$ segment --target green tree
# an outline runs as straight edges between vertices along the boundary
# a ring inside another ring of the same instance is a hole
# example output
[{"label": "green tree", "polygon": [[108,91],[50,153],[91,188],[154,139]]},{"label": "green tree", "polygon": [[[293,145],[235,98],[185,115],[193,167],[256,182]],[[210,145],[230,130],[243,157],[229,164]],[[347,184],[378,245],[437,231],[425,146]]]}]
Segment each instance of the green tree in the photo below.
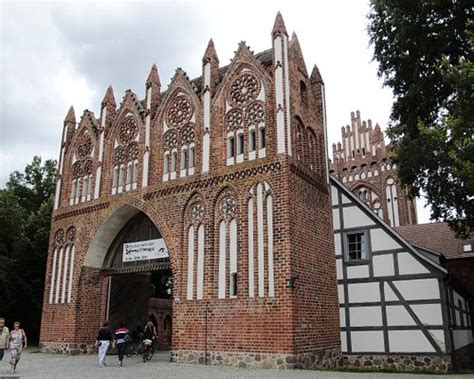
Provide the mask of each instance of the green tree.
[{"label": "green tree", "polygon": [[474,105],[474,67],[472,62],[474,42],[473,2],[466,0],[372,0],[368,29],[371,43],[374,47],[374,58],[379,64],[378,75],[383,78],[385,85],[392,88],[395,99],[392,110],[388,134],[392,141],[394,150],[394,159],[399,165],[399,179],[410,191],[413,196],[418,196],[423,190],[431,207],[431,219],[447,221],[460,237],[465,237],[472,231],[474,224]]},{"label": "green tree", "polygon": [[43,165],[40,157],[34,157],[32,163],[27,165],[23,173],[16,171],[11,174],[5,189],[0,190],[0,250],[0,316],[7,318],[7,323],[11,323],[15,320],[21,321],[32,341],[38,341],[40,324],[44,285],[44,281],[52,208],[53,195],[55,186],[55,172],[56,162],[52,160],[46,160]]}]

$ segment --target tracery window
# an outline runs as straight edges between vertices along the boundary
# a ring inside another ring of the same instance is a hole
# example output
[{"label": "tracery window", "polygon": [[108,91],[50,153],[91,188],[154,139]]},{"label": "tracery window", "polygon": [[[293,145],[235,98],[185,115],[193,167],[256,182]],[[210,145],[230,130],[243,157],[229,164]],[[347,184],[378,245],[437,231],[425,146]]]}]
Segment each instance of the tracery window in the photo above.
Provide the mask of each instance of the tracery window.
[{"label": "tracery window", "polygon": [[397,190],[395,182],[393,178],[388,178],[386,182],[386,196],[388,212],[388,216],[391,226],[399,226],[399,220],[398,203]]},{"label": "tracery window", "polygon": [[88,130],[84,130],[78,139],[77,143],[77,147],[73,155],[72,176],[71,190],[69,203],[72,205],[88,201],[92,198],[93,184],[93,175],[95,170],[95,166],[93,155],[93,140]]},{"label": "tracery window", "polygon": [[137,188],[138,184],[139,156],[140,156],[139,137],[139,127],[134,116],[130,112],[123,120],[119,126],[118,135],[115,140],[115,146],[113,159],[114,161],[112,185],[112,194],[120,193],[125,191],[129,191]]},{"label": "tracery window", "polygon": [[70,303],[72,295],[72,286],[74,270],[75,256],[75,246],[76,230],[74,226],[70,226],[65,233],[64,229],[57,229],[54,237],[53,258],[50,277],[49,304]]},{"label": "tracery window", "polygon": [[204,216],[205,212],[203,202],[199,197],[195,197],[190,202],[187,208],[186,217],[187,239],[187,249],[188,253],[187,258],[187,300],[191,300],[195,299],[200,300],[203,298],[205,247],[205,237]]},{"label": "tracery window", "polygon": [[238,280],[237,269],[238,257],[237,253],[238,249],[237,234],[237,223],[236,219],[237,203],[233,194],[230,190],[226,190],[221,196],[217,204],[216,213],[216,218],[218,222],[219,260],[218,267],[218,298],[224,298],[228,297],[232,298],[237,296],[237,286]]},{"label": "tracery window", "polygon": [[230,165],[248,160],[265,157],[266,152],[265,113],[264,107],[265,93],[264,88],[260,81],[255,74],[247,70],[239,74],[231,83],[227,98],[227,104],[228,110],[225,117],[225,121],[227,133],[226,141],[227,149],[227,165]]},{"label": "tracery window", "polygon": [[169,105],[165,114],[164,129],[164,140],[163,181],[172,180],[178,177],[183,177],[194,174],[196,160],[195,135],[195,111],[191,101],[188,96],[182,93],[178,93],[173,99]]}]

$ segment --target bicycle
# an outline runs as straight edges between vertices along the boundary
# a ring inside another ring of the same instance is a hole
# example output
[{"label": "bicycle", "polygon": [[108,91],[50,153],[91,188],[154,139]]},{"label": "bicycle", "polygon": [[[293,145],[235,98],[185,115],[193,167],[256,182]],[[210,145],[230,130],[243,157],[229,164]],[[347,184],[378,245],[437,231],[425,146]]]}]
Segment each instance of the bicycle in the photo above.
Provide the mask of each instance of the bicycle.
[{"label": "bicycle", "polygon": [[143,362],[150,361],[154,354],[154,348],[153,341],[148,339],[145,339],[144,341],[143,339],[141,353],[143,360]]}]

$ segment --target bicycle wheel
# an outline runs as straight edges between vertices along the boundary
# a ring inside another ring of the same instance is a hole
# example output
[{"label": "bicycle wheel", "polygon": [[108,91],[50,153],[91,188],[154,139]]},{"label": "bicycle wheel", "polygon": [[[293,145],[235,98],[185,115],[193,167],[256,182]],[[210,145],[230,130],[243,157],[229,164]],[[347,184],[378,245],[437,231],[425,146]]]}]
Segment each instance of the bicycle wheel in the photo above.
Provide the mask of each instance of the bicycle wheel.
[{"label": "bicycle wheel", "polygon": [[154,354],[154,350],[153,346],[150,346],[147,350],[146,354],[145,356],[146,360],[150,361],[152,358]]}]

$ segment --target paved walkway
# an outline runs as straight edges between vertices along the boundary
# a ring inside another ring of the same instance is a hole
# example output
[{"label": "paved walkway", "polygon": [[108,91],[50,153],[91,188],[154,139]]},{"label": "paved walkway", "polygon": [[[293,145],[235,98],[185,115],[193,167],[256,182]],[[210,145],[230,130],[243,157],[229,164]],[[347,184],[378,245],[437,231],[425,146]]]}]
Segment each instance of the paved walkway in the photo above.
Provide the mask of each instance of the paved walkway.
[{"label": "paved walkway", "polygon": [[43,354],[33,349],[29,349],[23,353],[16,375],[9,376],[8,354],[0,364],[0,378],[59,378],[63,379],[70,378],[130,378],[134,379],[143,378],[184,378],[201,379],[224,378],[228,379],[249,378],[328,378],[336,379],[357,378],[384,378],[388,379],[397,378],[415,379],[442,378],[450,379],[467,378],[474,379],[474,375],[451,375],[447,376],[431,375],[364,373],[356,373],[321,371],[309,371],[295,370],[287,371],[256,369],[243,369],[228,367],[172,364],[168,362],[170,356],[166,353],[156,354],[150,362],[143,363],[140,357],[125,358],[123,369],[118,367],[117,356],[107,356],[108,367],[97,368],[97,359],[95,355],[68,356],[63,355]]}]

